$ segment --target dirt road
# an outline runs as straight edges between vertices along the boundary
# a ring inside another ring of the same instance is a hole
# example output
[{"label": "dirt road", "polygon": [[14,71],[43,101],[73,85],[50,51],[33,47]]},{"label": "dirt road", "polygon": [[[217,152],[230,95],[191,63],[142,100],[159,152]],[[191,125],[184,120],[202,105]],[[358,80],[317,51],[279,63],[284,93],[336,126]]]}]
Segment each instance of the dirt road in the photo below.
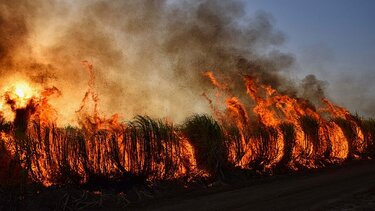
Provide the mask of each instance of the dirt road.
[{"label": "dirt road", "polygon": [[184,198],[178,197],[168,200],[164,200],[148,205],[145,209],[152,210],[215,210],[320,210],[330,204],[336,204],[346,200],[350,200],[357,193],[366,191],[375,187],[375,162],[366,162],[348,166],[338,169],[327,169],[317,173],[305,175],[296,175],[285,178],[279,180],[275,180],[265,184],[253,185],[243,188],[196,196],[192,196]]}]

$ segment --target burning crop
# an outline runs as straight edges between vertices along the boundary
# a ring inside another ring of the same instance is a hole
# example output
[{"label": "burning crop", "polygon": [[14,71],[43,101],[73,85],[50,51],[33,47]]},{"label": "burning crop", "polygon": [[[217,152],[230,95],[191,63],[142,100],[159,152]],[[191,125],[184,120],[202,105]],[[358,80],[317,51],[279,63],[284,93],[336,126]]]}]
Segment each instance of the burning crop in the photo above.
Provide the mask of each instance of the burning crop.
[{"label": "burning crop", "polygon": [[[210,104],[216,119],[208,116],[193,116],[180,125],[166,120],[155,120],[146,116],[139,116],[128,122],[119,122],[116,114],[110,119],[101,116],[98,110],[99,97],[94,91],[94,67],[85,61],[90,77],[87,91],[77,112],[81,127],[59,127],[56,122],[57,113],[47,101],[52,97],[58,97],[62,94],[56,87],[48,88],[37,88],[25,82],[18,82],[9,86],[3,94],[2,112],[7,113],[12,112],[13,116],[3,117],[1,130],[2,150],[7,156],[3,158],[5,163],[16,162],[26,175],[29,181],[39,182],[47,186],[66,183],[83,184],[95,184],[99,178],[113,179],[118,180],[129,174],[136,175],[149,181],[201,177],[210,177],[225,179],[225,173],[234,167],[261,172],[270,172],[282,169],[297,170],[303,168],[316,168],[335,163],[341,163],[348,159],[359,159],[373,154],[373,140],[371,120],[367,121],[352,115],[343,108],[335,105],[326,99],[322,99],[323,107],[317,108],[305,99],[294,97],[281,93],[269,86],[262,84],[255,77],[244,76],[243,81],[248,97],[244,103],[221,82],[210,71],[204,74],[221,93],[213,96],[223,100],[212,100],[205,94]],[[8,169],[12,168],[10,164],[2,168]]]},{"label": "burning crop", "polygon": [[[14,38],[9,39],[0,31],[0,79],[0,167],[1,185],[39,183],[45,186],[73,184],[97,190],[102,184],[121,184],[119,188],[135,181],[146,183],[177,180],[188,184],[198,178],[221,181],[226,180],[236,170],[266,174],[324,167],[349,160],[375,158],[375,120],[362,118],[328,100],[315,76],[306,77],[304,88],[307,94],[301,94],[301,87],[291,82],[282,71],[292,65],[294,57],[274,50],[265,55],[258,53],[260,47],[275,47],[284,41],[281,33],[274,29],[267,15],[259,14],[243,26],[236,20],[246,20],[241,11],[241,4],[222,3],[218,1],[203,1],[196,6],[146,1],[142,4],[118,1],[111,3],[100,1],[87,5],[80,5],[85,15],[62,26],[61,32],[41,45],[37,40],[30,40],[34,32],[31,27],[48,20],[40,19],[42,10],[47,12],[52,3],[37,10],[33,4],[19,0],[26,7],[19,7],[14,3],[0,3],[7,11],[0,11],[0,29],[8,29]],[[122,35],[127,35],[127,42],[122,40],[110,41]],[[132,8],[146,10],[142,14],[132,13]],[[25,20],[29,17],[35,21],[34,25]],[[171,20],[165,14],[176,18]],[[131,11],[126,16],[124,10]],[[45,34],[54,33],[42,30]]]},{"label": "burning crop", "polygon": [[[287,161],[290,168],[297,168],[297,166],[311,168],[315,168],[326,162],[341,162],[346,159],[350,159],[354,157],[360,157],[365,143],[361,126],[362,119],[352,115],[345,109],[335,105],[326,99],[321,99],[323,107],[317,108],[308,100],[280,93],[271,87],[263,84],[259,84],[256,78],[244,76],[244,83],[246,87],[246,92],[249,96],[247,100],[255,103],[252,108],[245,108],[243,103],[235,96],[229,93],[225,102],[226,107],[225,112],[220,114],[220,121],[233,121],[242,140],[242,150],[247,148],[253,155],[240,162],[245,162],[251,166],[255,165],[264,168],[271,168]],[[222,89],[217,80],[212,73],[205,74],[218,89]],[[234,148],[231,154],[237,154],[236,158],[241,151]],[[249,122],[250,111],[253,119]],[[249,142],[252,146],[248,147]],[[211,103],[213,102],[207,97]]]}]

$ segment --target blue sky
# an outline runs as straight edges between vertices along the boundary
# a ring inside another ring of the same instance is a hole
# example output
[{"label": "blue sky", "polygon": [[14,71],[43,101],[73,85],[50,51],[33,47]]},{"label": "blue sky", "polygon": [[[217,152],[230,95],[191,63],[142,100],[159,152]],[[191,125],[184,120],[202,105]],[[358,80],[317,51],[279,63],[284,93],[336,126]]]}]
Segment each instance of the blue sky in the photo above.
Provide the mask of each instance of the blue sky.
[{"label": "blue sky", "polygon": [[375,1],[369,0],[256,0],[247,0],[247,10],[250,16],[258,10],[262,10],[272,15],[275,21],[275,27],[284,33],[287,39],[281,48],[284,52],[289,52],[295,55],[297,61],[294,73],[295,77],[301,77],[307,74],[312,73],[316,75],[321,79],[326,80],[329,84],[327,91],[329,96],[338,103],[348,107],[352,111],[367,115],[375,116],[375,5]]}]

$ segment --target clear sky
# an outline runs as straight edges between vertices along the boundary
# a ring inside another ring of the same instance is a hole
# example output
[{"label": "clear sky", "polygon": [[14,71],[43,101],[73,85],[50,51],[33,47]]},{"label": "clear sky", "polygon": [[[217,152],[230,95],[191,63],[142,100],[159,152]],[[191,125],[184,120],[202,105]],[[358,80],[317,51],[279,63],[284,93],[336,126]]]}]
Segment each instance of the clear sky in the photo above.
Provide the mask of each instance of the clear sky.
[{"label": "clear sky", "polygon": [[288,41],[281,47],[285,51],[294,54],[296,58],[295,76],[301,77],[310,73],[317,75],[317,77],[328,82],[329,84],[327,92],[337,103],[342,104],[350,108],[354,112],[375,116],[375,0],[247,0],[247,9],[250,15],[259,10],[264,11],[272,15],[275,21],[275,26],[286,35]]}]

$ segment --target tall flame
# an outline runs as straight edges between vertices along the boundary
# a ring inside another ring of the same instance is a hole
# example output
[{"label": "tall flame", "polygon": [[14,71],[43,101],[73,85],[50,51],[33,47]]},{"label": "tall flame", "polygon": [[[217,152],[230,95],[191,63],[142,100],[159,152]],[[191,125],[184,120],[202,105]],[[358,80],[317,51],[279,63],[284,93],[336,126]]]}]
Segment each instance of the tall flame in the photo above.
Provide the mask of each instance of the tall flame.
[{"label": "tall flame", "polygon": [[[204,127],[203,135],[216,139],[209,143],[202,143],[197,134],[187,134],[182,127],[175,127],[172,122],[165,120],[155,121],[148,117],[137,117],[134,121],[126,123],[120,122],[119,115],[115,114],[110,118],[104,118],[98,110],[99,98],[95,90],[95,78],[93,65],[85,60],[84,65],[89,74],[88,87],[77,113],[82,128],[69,127],[64,129],[56,126],[58,114],[47,101],[53,96],[61,96],[60,90],[55,87],[47,87],[41,88],[26,81],[18,81],[5,88],[0,107],[0,115],[4,115],[7,107],[13,114],[12,127],[0,130],[0,139],[5,146],[10,158],[23,159],[20,166],[28,171],[30,178],[47,186],[65,181],[64,175],[70,177],[80,183],[89,182],[97,175],[109,178],[127,173],[141,176],[146,174],[148,180],[183,178],[189,180],[196,176],[205,177],[217,174],[229,166],[265,172],[281,169],[317,168],[327,163],[339,163],[347,159],[359,159],[371,143],[370,136],[359,119],[353,116],[345,109],[334,104],[326,99],[322,99],[324,107],[317,108],[305,99],[281,93],[271,86],[261,83],[256,77],[244,76],[243,80],[245,96],[238,96],[232,92],[229,83],[218,80],[212,72],[204,73],[216,89],[214,101],[209,94],[203,92],[202,96],[208,100],[216,120],[212,122],[205,120],[194,126]],[[210,153],[202,157],[200,153],[211,148],[218,141],[217,151],[212,152],[213,155],[226,157],[212,158]],[[205,162],[209,162],[210,166],[205,166]]]}]

